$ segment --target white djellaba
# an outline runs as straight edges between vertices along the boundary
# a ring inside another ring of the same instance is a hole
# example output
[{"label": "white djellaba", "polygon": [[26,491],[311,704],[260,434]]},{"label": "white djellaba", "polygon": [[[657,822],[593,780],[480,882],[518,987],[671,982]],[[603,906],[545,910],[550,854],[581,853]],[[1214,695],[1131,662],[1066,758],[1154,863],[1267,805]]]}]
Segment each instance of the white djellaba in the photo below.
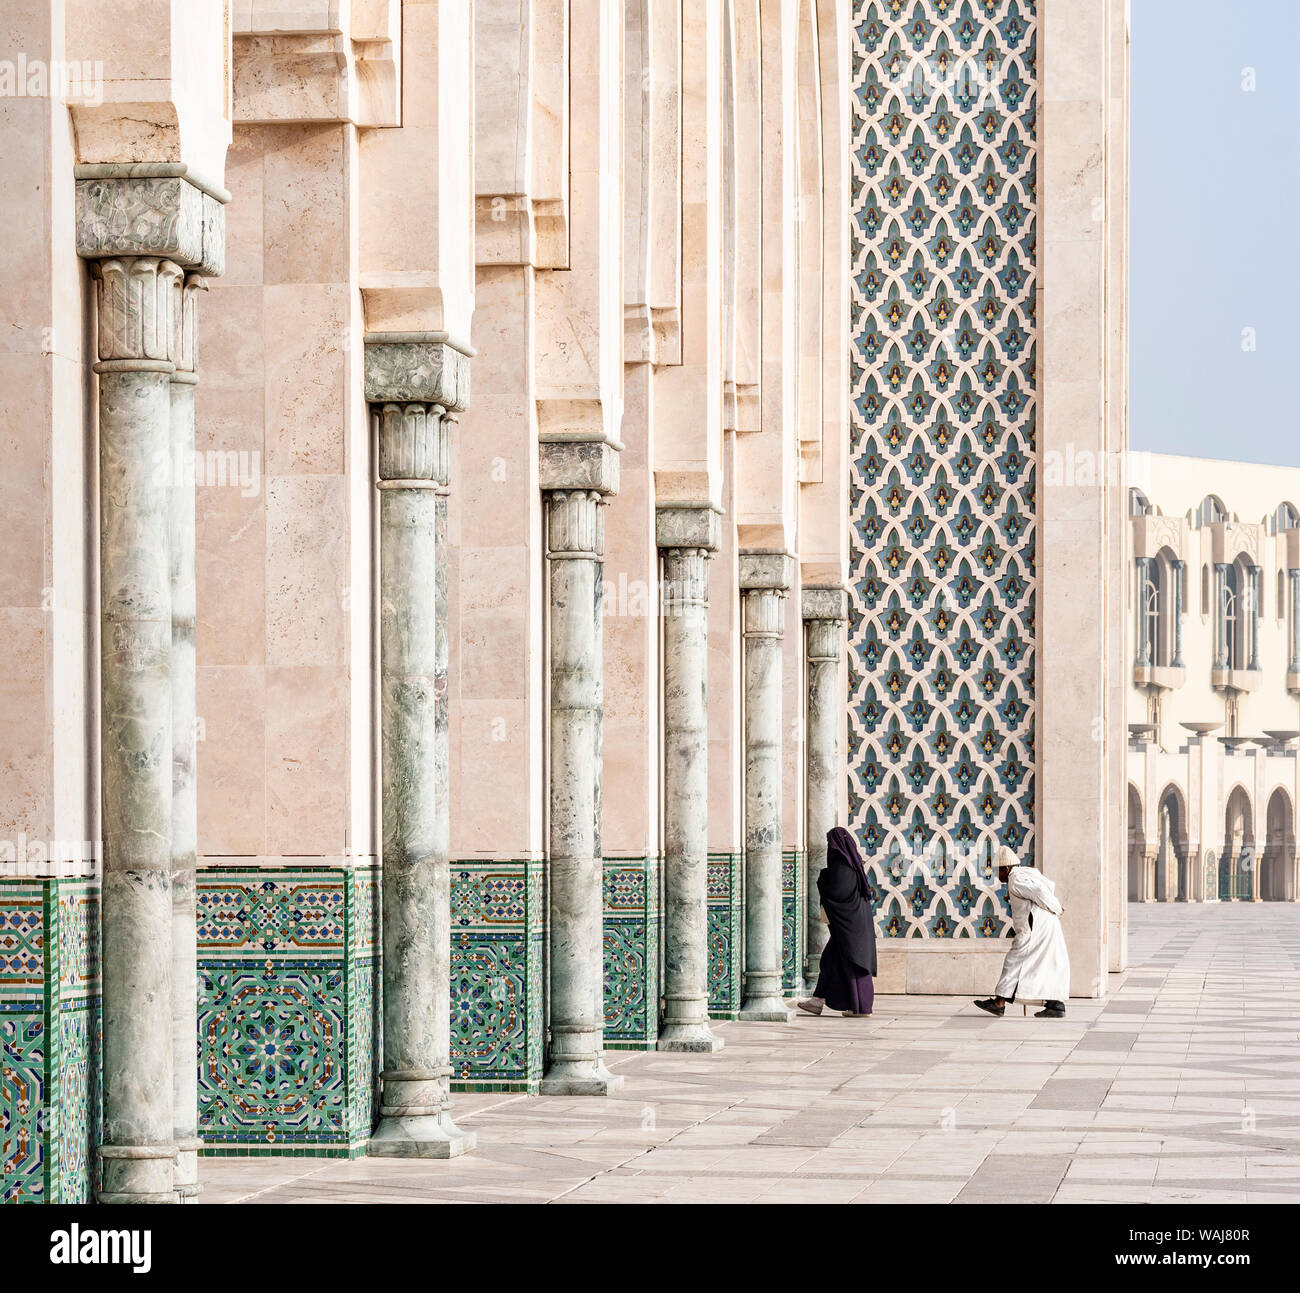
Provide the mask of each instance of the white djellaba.
[{"label": "white djellaba", "polygon": [[1008,892],[1015,935],[995,991],[1002,999],[1064,1001],[1069,997],[1070,966],[1067,948],[1059,917],[1063,907],[1054,894],[1054,883],[1032,868],[1023,865],[1009,848],[999,848],[994,861],[995,868],[1009,867]]}]

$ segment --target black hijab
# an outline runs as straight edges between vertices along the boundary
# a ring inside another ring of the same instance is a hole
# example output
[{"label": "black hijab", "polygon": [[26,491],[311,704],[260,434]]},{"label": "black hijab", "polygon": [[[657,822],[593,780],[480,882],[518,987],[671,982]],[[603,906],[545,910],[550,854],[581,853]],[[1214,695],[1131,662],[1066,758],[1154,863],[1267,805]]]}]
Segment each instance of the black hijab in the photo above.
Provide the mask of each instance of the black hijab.
[{"label": "black hijab", "polygon": [[874,923],[865,866],[854,837],[844,827],[835,827],[827,833],[827,864],[817,878],[818,889],[829,926],[830,936],[841,953],[863,972],[876,976],[877,966]]}]

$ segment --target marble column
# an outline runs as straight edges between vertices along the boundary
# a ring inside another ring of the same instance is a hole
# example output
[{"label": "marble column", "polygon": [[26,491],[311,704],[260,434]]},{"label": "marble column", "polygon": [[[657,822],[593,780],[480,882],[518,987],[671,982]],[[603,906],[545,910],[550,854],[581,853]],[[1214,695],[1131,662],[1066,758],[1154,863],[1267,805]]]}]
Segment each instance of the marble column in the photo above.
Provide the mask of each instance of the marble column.
[{"label": "marble column", "polygon": [[718,545],[719,514],[707,506],[658,508],[656,512],[656,537],[664,562],[662,591],[664,743],[664,1013],[657,1049],[668,1051],[715,1052],[724,1042],[710,1030],[708,1015],[708,931],[707,908],[708,797],[708,721],[707,698],[709,562]]},{"label": "marble column", "polygon": [[[102,1128],[100,1202],[133,1204],[174,1203],[193,1194],[193,1145],[177,1179],[177,1132],[188,1142],[197,1109],[176,1110],[191,1088],[173,1084],[178,1044],[173,1019],[183,1028],[188,1008],[189,1064],[195,1065],[191,978],[174,1001],[174,942],[192,938],[192,919],[173,909],[173,869],[192,872],[193,828],[173,841],[175,810],[185,815],[188,790],[173,794],[173,505],[173,391],[177,390],[176,424],[184,435],[189,417],[183,379],[173,381],[178,365],[193,364],[193,327],[183,328],[186,272],[220,274],[224,260],[224,195],[177,174],[177,163],[78,166],[76,189],[77,254],[93,262],[97,311],[100,508],[100,674],[102,874]],[[183,549],[176,554],[180,637],[192,619],[192,557]],[[193,947],[180,949],[183,966],[193,967]]]},{"label": "marble column", "polygon": [[811,992],[819,974],[820,958],[828,937],[828,928],[819,918],[820,898],[816,880],[826,863],[826,834],[839,823],[840,769],[838,738],[844,699],[839,688],[843,625],[847,616],[845,591],[838,587],[804,587],[801,594],[805,639],[806,679],[806,821],[807,825],[806,888],[806,951],[802,977]]},{"label": "marble column", "polygon": [[1159,848],[1146,848],[1143,855],[1143,871],[1140,902],[1153,903],[1158,901],[1158,896],[1156,882],[1159,853]]},{"label": "marble column", "polygon": [[1214,648],[1213,669],[1222,670],[1227,667],[1227,627],[1225,602],[1227,566],[1221,563],[1214,563],[1214,606],[1213,610],[1214,636]]},{"label": "marble column", "polygon": [[1262,606],[1262,569],[1258,566],[1250,566],[1249,571],[1250,576],[1251,626],[1251,645],[1248,668],[1256,672],[1260,669],[1259,651],[1260,625]]},{"label": "marble column", "polygon": [[1136,599],[1137,618],[1136,663],[1139,667],[1149,666],[1151,662],[1150,637],[1147,604],[1151,559],[1139,556],[1136,560],[1137,568],[1137,585],[1138,595]]},{"label": "marble column", "polygon": [[550,687],[549,740],[549,828],[548,873],[550,933],[550,1043],[541,1089],[542,1094],[605,1095],[622,1087],[623,1077],[610,1073],[604,1063],[603,869],[597,823],[600,779],[601,627],[598,615],[602,560],[601,500],[617,490],[617,450],[599,441],[563,441],[541,444],[539,484],[547,494],[548,620]]},{"label": "marble column", "polygon": [[450,1158],[474,1148],[475,1136],[453,1124],[450,1104],[450,904],[448,841],[446,701],[447,687],[446,561],[438,535],[449,481],[449,410],[465,407],[468,391],[468,359],[434,334],[371,333],[365,342],[365,386],[377,437],[379,509],[380,697],[382,784],[383,1071],[380,1121],[368,1145],[371,1156]]},{"label": "marble column", "polygon": [[1175,668],[1184,668],[1183,647],[1183,581],[1185,562],[1176,560],[1171,563],[1173,584],[1174,630],[1174,646],[1171,666]]},{"label": "marble column", "polygon": [[171,610],[172,796],[171,818],[173,1119],[177,1153],[175,1184],[181,1202],[193,1202],[199,1193],[198,1153],[203,1144],[198,1136],[197,979],[195,889],[197,852],[196,743],[195,415],[197,304],[203,281],[191,274],[176,286],[177,353],[170,383],[170,434],[171,464],[169,529]]},{"label": "marble column", "polygon": [[782,845],[782,641],[786,594],[791,584],[791,557],[781,552],[741,552],[739,562],[744,650],[745,923],[745,967],[741,1019],[788,1022],[793,1015],[782,994],[782,904],[781,881]]}]

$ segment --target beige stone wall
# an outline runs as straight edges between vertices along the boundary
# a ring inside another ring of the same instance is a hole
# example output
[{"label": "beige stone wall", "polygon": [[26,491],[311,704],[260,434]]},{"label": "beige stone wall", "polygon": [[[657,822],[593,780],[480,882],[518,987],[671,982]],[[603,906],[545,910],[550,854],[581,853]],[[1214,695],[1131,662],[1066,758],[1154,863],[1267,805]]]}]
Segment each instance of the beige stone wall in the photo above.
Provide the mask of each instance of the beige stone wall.
[{"label": "beige stone wall", "polygon": [[238,124],[229,156],[229,265],[201,304],[201,374],[196,407],[197,451],[241,455],[247,483],[202,485],[197,501],[198,654],[200,850],[208,858],[326,856],[372,852],[368,654],[370,562],[369,435],[360,386],[361,299],[357,287],[356,137],[350,123]]}]

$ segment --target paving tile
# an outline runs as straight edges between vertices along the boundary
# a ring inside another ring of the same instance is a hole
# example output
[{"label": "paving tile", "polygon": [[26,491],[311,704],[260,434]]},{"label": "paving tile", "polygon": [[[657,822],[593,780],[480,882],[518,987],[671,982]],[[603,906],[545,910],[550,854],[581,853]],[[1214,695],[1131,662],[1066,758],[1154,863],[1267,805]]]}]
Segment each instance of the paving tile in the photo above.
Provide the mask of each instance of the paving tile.
[{"label": "paving tile", "polygon": [[727,1023],[725,1050],[708,1058],[622,1052],[613,1062],[627,1081],[619,1096],[602,1100],[474,1093],[456,1096],[456,1121],[478,1132],[479,1150],[454,1161],[204,1158],[200,1203],[683,1203],[1210,1202],[1300,1202],[1300,1034],[1292,1005],[1300,988],[1300,907],[1280,903],[1242,909],[1153,905],[1129,908],[1131,971],[1114,977],[1106,1001],[1071,1003],[1069,1017],[1047,1031],[1032,1017],[976,1018],[965,998],[882,997],[869,1027],[829,1017],[789,1026]]}]

